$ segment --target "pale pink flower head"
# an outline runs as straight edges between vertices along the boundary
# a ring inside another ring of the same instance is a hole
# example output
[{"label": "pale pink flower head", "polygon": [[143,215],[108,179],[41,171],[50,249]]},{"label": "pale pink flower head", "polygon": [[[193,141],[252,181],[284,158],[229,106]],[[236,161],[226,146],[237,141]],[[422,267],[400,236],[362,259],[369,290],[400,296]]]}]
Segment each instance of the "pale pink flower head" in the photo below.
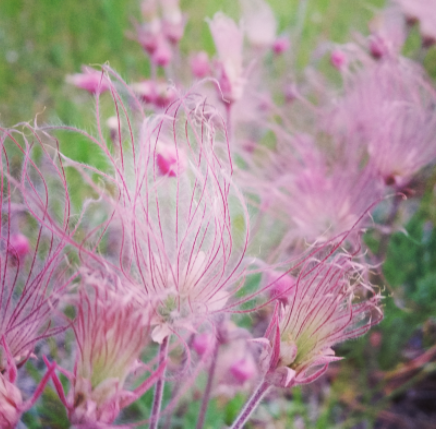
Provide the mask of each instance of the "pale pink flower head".
[{"label": "pale pink flower head", "polygon": [[216,13],[213,19],[208,21],[210,29],[217,51],[219,60],[217,64],[218,68],[218,80],[224,99],[228,102],[233,102],[241,98],[244,86],[242,57],[243,49],[243,31],[232,19],[221,13]]},{"label": "pale pink flower head", "polygon": [[391,6],[382,11],[374,17],[369,26],[372,34],[369,38],[369,49],[371,54],[375,59],[379,59],[387,57],[395,57],[399,55],[406,39],[406,31],[404,18],[397,7]]},{"label": "pale pink flower head", "polygon": [[344,118],[356,131],[349,137],[354,138],[359,137],[367,146],[371,164],[386,184],[404,187],[420,169],[436,159],[436,113],[434,107],[436,100],[436,92],[420,68],[413,64],[403,61],[384,61],[381,63],[365,68],[355,75],[347,88],[345,97],[340,103]]},{"label": "pale pink flower head", "polygon": [[245,33],[248,40],[251,45],[257,48],[270,48],[274,43],[276,39],[277,23],[273,12],[269,5],[263,0],[240,0],[244,25]]},{"label": "pale pink flower head", "polygon": [[[256,179],[252,182],[258,185],[268,214],[284,222],[287,231],[282,238],[283,247],[305,243],[311,245],[328,241],[358,226],[361,227],[366,220],[365,213],[381,195],[374,172],[369,168],[360,166],[358,157],[354,152],[354,147],[333,146],[334,154],[320,148],[315,140],[305,135],[295,136],[292,144],[280,144],[271,155],[271,163],[267,170],[269,175],[262,185]],[[356,235],[350,234],[348,240],[354,239]]]},{"label": "pale pink flower head", "polygon": [[[65,330],[63,326],[53,326],[52,316],[63,293],[73,278],[68,276],[69,271],[64,261],[66,241],[69,234],[69,199],[62,168],[41,143],[40,136],[28,124],[25,132],[31,135],[32,143],[27,140],[26,134],[19,131],[0,128],[0,210],[1,214],[0,231],[0,409],[0,427],[14,429],[20,416],[34,404],[47,382],[54,367],[50,366],[48,373],[44,376],[31,398],[25,400],[16,385],[17,367],[23,365],[33,353],[37,342]],[[32,158],[37,146],[38,150],[38,162]],[[15,168],[11,168],[11,159],[14,159]],[[62,200],[61,207],[57,204]]]},{"label": "pale pink flower head", "polygon": [[[152,340],[160,343],[173,332],[193,332],[202,325],[215,320],[225,307],[240,279],[244,254],[248,238],[248,222],[244,203],[232,181],[232,166],[224,122],[216,110],[195,96],[189,95],[169,105],[163,114],[152,117],[142,117],[139,131],[133,131],[131,119],[120,114],[118,119],[130,140],[122,146],[119,162],[115,160],[108,149],[103,146],[102,155],[112,168],[110,174],[70,161],[82,174],[84,178],[102,198],[93,204],[93,211],[99,206],[107,218],[100,228],[104,231],[117,220],[121,253],[114,259],[109,255],[91,255],[96,262],[104,266],[110,261],[129,282],[139,285],[136,289],[137,299],[154,309],[150,319]],[[97,233],[87,235],[87,246],[98,246],[105,235]],[[232,235],[235,214],[244,220],[239,230],[236,243]],[[135,114],[141,115],[140,103],[137,99]],[[117,111],[128,113],[128,108],[124,104]],[[88,138],[91,147],[96,146],[96,139]],[[229,205],[229,198],[233,198],[232,212]],[[92,231],[101,231],[96,225]],[[96,181],[95,174],[100,174]],[[135,100],[129,99],[131,105]]]},{"label": "pale pink flower head", "polygon": [[434,0],[396,0],[396,2],[400,7],[409,22],[412,23],[419,21],[420,25],[420,30],[425,45],[430,45],[436,43],[436,7]]},{"label": "pale pink flower head", "polygon": [[296,281],[292,295],[288,303],[278,303],[273,317],[264,339],[259,341],[263,349],[262,360],[267,382],[282,387],[290,387],[294,385],[308,383],[316,379],[326,371],[329,363],[342,358],[336,357],[331,347],[343,341],[363,335],[374,325],[381,321],[382,315],[379,305],[380,298],[364,281],[362,268],[352,263],[346,255],[338,255],[331,261],[324,261],[309,263],[303,268]]},{"label": "pale pink flower head", "polygon": [[82,73],[79,73],[71,75],[67,75],[66,82],[76,86],[77,87],[85,90],[93,94],[102,93],[108,90],[110,86],[108,79],[103,72],[94,69],[86,66],[82,66]]},{"label": "pale pink flower head", "polygon": [[129,84],[135,96],[143,102],[147,104],[151,104],[155,107],[159,109],[165,108],[174,101],[176,97],[176,93],[173,87],[169,86],[167,82],[159,81],[147,80],[143,80],[143,81],[136,83]]},{"label": "pale pink flower head", "polygon": [[52,377],[60,398],[66,407],[71,424],[81,427],[90,427],[90,425],[109,424],[115,420],[121,409],[133,402],[147,390],[155,381],[156,373],[133,391],[127,390],[124,385],[129,374],[140,367],[139,360],[141,352],[147,343],[149,335],[150,312],[136,301],[129,292],[129,288],[119,284],[119,278],[107,272],[101,273],[83,268],[82,280],[75,304],[77,313],[73,327],[77,343],[75,366],[72,374],[62,371],[69,377],[71,386],[69,393],[65,396],[60,382],[56,376]]}]

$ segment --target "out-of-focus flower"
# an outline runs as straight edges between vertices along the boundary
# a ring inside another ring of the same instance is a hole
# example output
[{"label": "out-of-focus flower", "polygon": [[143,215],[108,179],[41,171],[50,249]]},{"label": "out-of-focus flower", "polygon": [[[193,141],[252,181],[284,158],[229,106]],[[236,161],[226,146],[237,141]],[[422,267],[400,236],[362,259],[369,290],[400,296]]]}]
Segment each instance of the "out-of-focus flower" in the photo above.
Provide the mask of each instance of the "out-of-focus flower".
[{"label": "out-of-focus flower", "polygon": [[436,93],[420,68],[404,61],[384,61],[379,64],[366,67],[352,77],[348,84],[345,96],[338,104],[337,116],[347,130],[349,140],[357,139],[367,145],[371,163],[387,184],[403,188],[417,171],[436,159],[436,113],[435,109]]},{"label": "out-of-focus flower", "polygon": [[162,11],[162,17],[163,31],[166,37],[170,42],[175,44],[179,42],[183,35],[184,29],[184,19],[179,4],[179,0],[160,0],[160,3]]},{"label": "out-of-focus flower", "polygon": [[[151,118],[143,118],[139,134],[128,128],[132,121],[119,116],[118,120],[124,125],[125,135],[131,136],[130,147],[123,144],[120,163],[113,160],[107,148],[104,153],[108,163],[113,164],[113,176],[101,171],[98,182],[90,178],[99,172],[69,160],[79,170],[87,183],[91,183],[101,197],[102,211],[108,218],[104,223],[104,230],[109,232],[111,224],[118,223],[120,255],[114,260],[104,255],[92,255],[95,263],[104,266],[110,261],[129,282],[139,285],[135,290],[138,299],[154,309],[150,320],[152,340],[160,343],[174,332],[190,334],[206,323],[213,322],[226,305],[242,274],[241,266],[248,240],[246,210],[243,202],[233,185],[229,143],[223,130],[223,121],[215,109],[193,96],[188,96],[168,106],[164,114]],[[238,244],[232,240],[233,222],[229,205],[231,194],[234,202],[231,209],[238,211],[244,222],[239,231]],[[88,234],[86,246],[97,246],[103,236]],[[100,205],[99,201],[93,204],[93,211]],[[130,104],[141,104],[136,100],[129,100]],[[89,138],[90,145],[96,145],[95,140]],[[129,112],[124,105],[119,111]],[[99,225],[91,230],[99,232]],[[142,114],[139,108],[135,113]]]},{"label": "out-of-focus flower", "polygon": [[258,341],[263,351],[261,359],[266,375],[266,382],[282,387],[290,387],[294,385],[308,383],[316,379],[326,371],[329,363],[342,358],[336,357],[331,347],[340,342],[363,335],[374,325],[381,321],[382,313],[379,307],[379,297],[369,285],[364,284],[362,268],[353,264],[346,255],[338,255],[333,261],[308,264],[299,275],[294,287],[288,303],[278,303],[275,314],[264,338]]},{"label": "out-of-focus flower", "polygon": [[252,45],[257,48],[268,48],[272,46],[276,39],[277,23],[273,12],[269,5],[263,0],[240,0],[245,32],[247,38]]},{"label": "out-of-focus flower", "polygon": [[[64,262],[64,251],[69,231],[69,200],[62,170],[41,145],[38,163],[32,160],[32,150],[40,143],[39,135],[28,126],[32,139],[32,145],[28,142],[25,134],[17,131],[0,128],[0,183],[0,208],[1,212],[0,237],[0,427],[7,429],[14,429],[22,413],[30,408],[38,398],[49,378],[55,366],[49,366],[49,370],[43,378],[31,398],[25,400],[15,384],[17,377],[17,366],[23,365],[33,353],[36,343],[42,339],[63,331],[64,327],[52,326],[52,315],[65,289],[75,276],[68,277],[68,270]],[[12,154],[19,163],[21,153],[22,157],[18,175],[12,174],[11,163]],[[60,212],[56,213],[56,200],[63,200],[64,204]],[[54,186],[60,181],[64,194]]]},{"label": "out-of-focus flower", "polygon": [[202,51],[193,55],[190,62],[192,74],[198,78],[202,78],[210,74],[211,69],[210,68],[209,58],[207,52]]},{"label": "out-of-focus flower", "polygon": [[372,56],[376,59],[380,59],[389,56],[394,57],[398,56],[402,48],[406,38],[405,20],[397,7],[389,7],[381,12],[371,21],[370,25],[371,35],[369,39],[369,49]]},{"label": "out-of-focus flower", "polygon": [[420,31],[424,40],[424,44],[429,45],[436,43],[436,7],[434,0],[396,0],[407,19],[411,23],[419,21],[420,25]]},{"label": "out-of-focus flower", "polygon": [[89,67],[82,66],[82,73],[79,73],[71,75],[67,75],[66,78],[67,83],[74,85],[79,88],[83,89],[93,94],[102,93],[106,91],[110,88],[110,83],[107,78],[102,71],[98,71]]},{"label": "out-of-focus flower", "polygon": [[221,13],[216,13],[213,19],[208,21],[210,29],[218,53],[219,61],[217,62],[218,70],[218,80],[223,95],[226,101],[231,103],[241,98],[243,91],[244,85],[242,57],[243,45],[243,32],[232,19]]},{"label": "out-of-focus flower", "polygon": [[159,37],[156,42],[156,45],[151,56],[151,61],[158,66],[165,67],[170,63],[172,58],[172,54],[171,47],[168,42],[164,37]]},{"label": "out-of-focus flower", "polygon": [[331,54],[331,55],[330,59],[332,64],[335,68],[342,71],[347,64],[347,58],[345,54],[342,50],[336,49],[334,49]]},{"label": "out-of-focus flower", "polygon": [[147,343],[149,335],[149,312],[135,301],[128,289],[124,289],[119,285],[113,284],[118,280],[114,275],[113,279],[106,271],[104,278],[100,273],[84,272],[76,303],[77,315],[73,326],[77,343],[77,352],[73,375],[67,373],[72,386],[66,398],[62,386],[57,376],[53,374],[53,379],[60,398],[66,407],[71,424],[81,427],[89,427],[112,423],[119,413],[121,409],[133,402],[152,386],[163,370],[163,365],[148,379],[133,391],[126,390],[124,386],[127,376],[141,365],[138,361],[141,352]]},{"label": "out-of-focus flower", "polygon": [[153,54],[157,47],[160,36],[161,38],[162,26],[161,21],[159,17],[157,0],[143,0],[141,4],[141,10],[144,21],[141,25],[136,24],[137,39],[143,48],[149,55]]},{"label": "out-of-focus flower", "polygon": [[153,105],[158,108],[165,108],[174,101],[176,97],[176,93],[173,87],[169,86],[167,82],[149,80],[145,80],[137,83],[132,83],[130,86],[134,93],[139,99],[145,103],[149,103]]},{"label": "out-of-focus flower", "polygon": [[286,36],[283,36],[276,38],[272,46],[273,52],[278,55],[282,54],[283,53],[288,50],[290,46],[290,42],[288,37]]}]

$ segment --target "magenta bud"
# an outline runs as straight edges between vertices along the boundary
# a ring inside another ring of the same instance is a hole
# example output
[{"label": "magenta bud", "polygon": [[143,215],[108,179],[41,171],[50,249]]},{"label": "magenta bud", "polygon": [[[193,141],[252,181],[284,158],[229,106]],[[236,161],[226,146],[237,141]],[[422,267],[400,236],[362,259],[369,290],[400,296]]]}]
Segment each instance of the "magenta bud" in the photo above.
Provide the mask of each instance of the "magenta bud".
[{"label": "magenta bud", "polygon": [[369,44],[369,49],[371,54],[373,58],[378,59],[385,57],[389,50],[385,40],[382,37],[374,35],[370,37]]},{"label": "magenta bud", "polygon": [[230,368],[230,372],[235,379],[237,381],[242,384],[253,377],[256,372],[256,368],[254,362],[250,359],[243,358],[233,364]]},{"label": "magenta bud", "polygon": [[343,51],[336,49],[331,53],[331,55],[330,60],[332,65],[339,71],[343,70],[343,69],[347,62],[347,60],[346,56]]},{"label": "magenta bud", "polygon": [[28,240],[27,237],[22,234],[14,234],[12,235],[11,235],[9,243],[11,252],[21,258],[28,254],[30,250],[30,245]]},{"label": "magenta bud", "polygon": [[278,55],[282,54],[283,53],[289,49],[290,45],[289,39],[285,36],[281,36],[275,40],[272,46],[273,52]]},{"label": "magenta bud", "polygon": [[152,62],[157,65],[162,67],[166,67],[170,62],[172,58],[172,53],[171,48],[169,44],[165,39],[161,38],[158,43],[151,57]]},{"label": "magenta bud", "polygon": [[202,78],[210,74],[210,67],[208,55],[206,52],[202,51],[195,54],[191,59],[190,66],[191,64],[191,70],[193,75],[198,78]]},{"label": "magenta bud", "polygon": [[197,335],[196,335],[193,341],[192,346],[192,347],[199,356],[203,356],[210,348],[212,344],[212,339],[210,335],[205,333]]}]

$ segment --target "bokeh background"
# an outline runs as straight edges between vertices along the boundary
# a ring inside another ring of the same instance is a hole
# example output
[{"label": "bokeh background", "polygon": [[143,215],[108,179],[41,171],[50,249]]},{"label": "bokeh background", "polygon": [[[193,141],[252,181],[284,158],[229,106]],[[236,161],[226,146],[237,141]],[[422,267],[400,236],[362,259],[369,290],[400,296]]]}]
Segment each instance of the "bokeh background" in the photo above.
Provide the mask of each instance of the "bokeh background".
[{"label": "bokeh background", "polygon": [[[344,361],[332,365],[326,375],[311,385],[297,388],[262,405],[259,411],[263,424],[251,423],[252,428],[369,428],[436,428],[436,172],[428,168],[426,185],[416,184],[417,196],[423,196],[419,206],[413,199],[403,214],[406,224],[405,230],[393,234],[388,244],[387,258],[376,280],[384,290],[384,321],[364,337],[341,346],[340,354],[347,357]],[[149,75],[149,61],[134,37],[133,20],[139,20],[139,0],[0,0],[0,125],[7,126],[37,118],[38,123],[60,123],[94,129],[94,97],[67,84],[64,76],[79,71],[82,64],[93,65],[108,63],[127,81],[137,81]],[[278,20],[280,31],[294,34],[292,49],[295,62],[294,74],[308,66],[313,60],[317,49],[323,42],[346,43],[358,34],[368,34],[368,24],[377,10],[386,3],[382,0],[269,0]],[[182,53],[203,49],[213,55],[214,47],[205,18],[220,10],[235,18],[239,16],[238,3],[234,0],[182,0],[181,5],[188,18],[185,35],[181,44]],[[62,406],[52,390],[47,389],[38,405],[23,418],[29,428],[69,428]],[[229,402],[214,401],[209,412],[206,427],[219,429],[232,420],[245,399],[239,396]],[[68,155],[92,163],[94,154],[88,152],[86,145],[70,141],[67,135],[60,145]],[[406,44],[404,55],[422,56],[418,32],[414,29]],[[436,48],[432,47],[421,59],[432,80],[436,78]],[[181,428],[191,428],[198,411],[196,403],[187,412],[175,418]],[[133,416],[149,409],[151,395],[146,395],[127,411]],[[378,242],[377,232],[369,232],[365,238],[368,246],[377,250]],[[328,59],[323,59],[319,65],[328,71]]]}]

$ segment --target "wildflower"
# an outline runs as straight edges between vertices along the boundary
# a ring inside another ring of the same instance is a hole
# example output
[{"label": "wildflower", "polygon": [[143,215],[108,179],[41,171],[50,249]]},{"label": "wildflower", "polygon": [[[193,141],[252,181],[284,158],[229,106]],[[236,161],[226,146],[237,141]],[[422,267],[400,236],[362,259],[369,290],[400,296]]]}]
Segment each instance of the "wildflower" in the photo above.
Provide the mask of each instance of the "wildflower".
[{"label": "wildflower", "polygon": [[436,12],[435,5],[433,0],[396,0],[396,2],[400,7],[408,20],[411,23],[419,21],[420,25],[420,31],[422,35],[424,44],[428,46],[436,43]]},{"label": "wildflower", "polygon": [[336,49],[331,53],[331,57],[330,59],[332,64],[335,68],[339,70],[343,70],[347,63],[347,58],[343,51],[339,50],[340,49]]},{"label": "wildflower", "polygon": [[96,70],[86,66],[82,66],[82,73],[79,73],[71,75],[67,75],[66,80],[69,83],[79,88],[86,90],[92,94],[103,93],[109,89],[110,85],[107,79],[102,72]]},{"label": "wildflower", "polygon": [[[13,130],[0,129],[2,134],[0,142],[1,155],[0,160],[0,205],[1,212],[0,237],[0,417],[0,426],[5,429],[14,428],[23,413],[35,403],[54,369],[54,365],[50,365],[31,398],[24,400],[21,392],[15,384],[17,379],[17,366],[23,365],[33,353],[35,345],[38,341],[65,330],[65,327],[51,326],[51,315],[64,291],[75,277],[68,277],[68,270],[63,262],[64,250],[69,230],[68,217],[69,200],[66,188],[62,219],[57,224],[54,206],[55,200],[48,190],[47,182],[59,180],[64,183],[62,172],[56,169],[54,161],[44,150],[38,159],[46,171],[44,176],[36,162],[31,160],[32,149],[38,144],[30,145],[23,134]],[[20,163],[20,152],[22,157],[18,177],[11,172],[11,153]],[[56,198],[61,200],[62,193],[57,193]],[[34,133],[32,137],[38,142],[38,136]]]},{"label": "wildflower", "polygon": [[191,57],[191,70],[193,75],[198,78],[202,78],[206,76],[210,73],[210,67],[208,55],[205,51],[201,51]]},{"label": "wildflower", "polygon": [[268,4],[262,0],[240,0],[243,14],[245,33],[249,42],[256,48],[268,48],[272,46],[276,40],[277,23],[273,12]]},{"label": "wildflower", "polygon": [[137,37],[138,41],[146,52],[151,56],[156,50],[161,33],[162,25],[159,17],[158,10],[157,0],[143,0],[141,4],[141,10],[144,21],[141,25],[136,24]]},{"label": "wildflower", "polygon": [[179,0],[160,0],[161,7],[162,11],[162,17],[163,31],[166,37],[171,43],[176,44],[179,42],[183,35],[184,29],[184,21],[182,13],[179,4]]},{"label": "wildflower", "polygon": [[164,367],[162,366],[149,378],[133,391],[125,390],[124,385],[129,374],[142,365],[137,362],[141,352],[147,343],[149,332],[147,328],[149,324],[147,309],[138,306],[134,299],[118,286],[113,284],[117,279],[111,279],[109,274],[105,273],[104,277],[98,273],[89,271],[82,273],[82,283],[78,292],[76,305],[77,315],[73,326],[77,343],[77,353],[73,374],[62,371],[70,379],[71,387],[67,397],[57,376],[53,374],[53,379],[60,398],[66,407],[70,421],[74,425],[86,427],[93,425],[113,423],[122,408],[133,402],[147,390],[160,375]]},{"label": "wildflower", "polygon": [[288,37],[284,36],[283,36],[276,38],[272,46],[273,52],[278,55],[279,55],[283,53],[288,50],[290,46],[290,42]]},{"label": "wildflower", "polygon": [[353,78],[344,98],[339,105],[343,120],[356,131],[350,131],[349,139],[357,138],[366,143],[371,163],[387,185],[394,185],[400,188],[406,185],[421,168],[435,160],[436,154],[435,134],[436,130],[436,113],[435,109],[436,93],[419,68],[406,62],[386,61],[364,69]]},{"label": "wildflower", "polygon": [[[230,215],[229,198],[235,193],[233,210],[241,210],[245,217],[245,208],[231,182],[232,167],[226,136],[222,132],[222,122],[214,109],[192,97],[188,97],[170,105],[164,115],[142,120],[138,140],[131,129],[130,149],[124,144],[120,165],[107,155],[107,162],[113,165],[113,176],[103,173],[99,176],[103,185],[95,186],[103,204],[102,211],[109,217],[104,223],[104,231],[109,231],[112,223],[119,223],[120,256],[115,261],[103,255],[91,255],[95,262],[106,266],[109,260],[129,282],[139,285],[135,290],[136,297],[154,310],[149,322],[153,328],[151,334],[153,340],[160,343],[173,332],[193,332],[199,326],[211,319],[224,308],[241,274],[240,266],[244,255],[247,237],[245,228],[241,230],[242,241],[235,245],[231,234],[233,221]],[[87,183],[96,183],[89,177],[99,172],[70,160],[70,164],[81,172]],[[97,245],[103,238],[99,235],[88,234],[87,241],[90,246]],[[223,138],[224,143],[216,142],[217,134]],[[126,254],[130,262],[124,265]],[[95,202],[93,207],[99,207],[100,202]],[[96,225],[93,231],[100,231]],[[117,120],[124,122],[121,116]]]},{"label": "wildflower", "polygon": [[343,341],[363,335],[374,325],[381,321],[382,315],[379,305],[379,299],[370,286],[364,283],[362,268],[352,263],[346,255],[339,255],[330,262],[324,261],[314,264],[308,264],[302,271],[289,295],[288,303],[278,303],[275,314],[268,329],[262,344],[266,347],[263,359],[267,382],[283,387],[288,387],[313,381],[325,372],[329,363],[341,359],[337,357],[331,347]]},{"label": "wildflower", "polygon": [[209,21],[209,25],[219,57],[218,66],[218,80],[224,98],[227,102],[231,103],[241,98],[244,85],[242,60],[243,38],[243,32],[232,19],[221,13],[216,13],[213,19]]}]

